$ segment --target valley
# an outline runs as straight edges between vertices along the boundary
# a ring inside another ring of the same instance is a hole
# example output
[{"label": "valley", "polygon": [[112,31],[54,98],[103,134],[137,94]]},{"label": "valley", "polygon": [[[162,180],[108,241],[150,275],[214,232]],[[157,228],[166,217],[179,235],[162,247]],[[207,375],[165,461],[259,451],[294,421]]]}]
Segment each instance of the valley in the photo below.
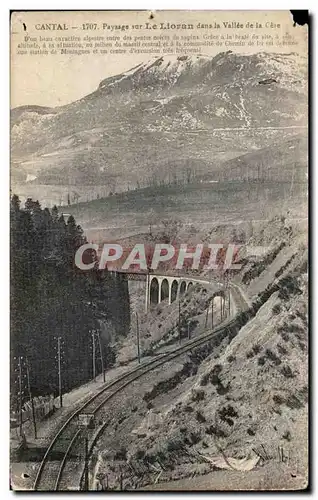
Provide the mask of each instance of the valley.
[{"label": "valley", "polygon": [[[11,111],[11,184],[14,214],[17,234],[15,250],[18,264],[24,266],[15,279],[28,282],[29,266],[22,261],[35,254],[41,266],[29,286],[42,308],[45,300],[45,315],[32,313],[28,330],[36,332],[45,356],[46,342],[42,332],[61,331],[69,354],[64,408],[56,396],[52,415],[38,422],[39,439],[33,438],[31,420],[23,424],[24,442],[15,427],[11,429],[13,489],[78,489],[112,491],[188,489],[305,489],[308,482],[308,213],[307,59],[297,54],[260,53],[245,55],[228,50],[214,56],[182,54],[155,56],[122,73],[105,78],[93,92],[69,104],[53,108],[22,106]],[[85,242],[121,244],[125,250],[140,244],[190,245],[209,244],[235,245],[237,269],[224,270],[220,259],[216,269],[186,269],[188,286],[173,293],[166,277],[176,278],[172,263],[161,277],[147,266],[147,281],[108,269],[90,276],[75,269],[72,252]],[[77,419],[79,410],[95,418],[84,439]],[[57,392],[55,380],[47,375],[41,360],[41,380],[34,378],[36,388],[46,376],[44,390]],[[29,315],[31,298],[19,286],[19,298]],[[37,252],[27,245],[35,233],[43,246]],[[17,327],[27,351],[22,315]],[[81,335],[75,356],[71,346],[79,330]],[[20,234],[27,242],[20,259]],[[164,23],[161,30],[174,31],[176,25]],[[49,350],[52,374],[55,369],[53,354]],[[65,328],[64,300],[69,306]],[[134,46],[147,40],[126,41]],[[20,223],[26,220],[27,236]],[[237,37],[230,44],[244,43]],[[54,306],[59,313],[55,324]]]}]

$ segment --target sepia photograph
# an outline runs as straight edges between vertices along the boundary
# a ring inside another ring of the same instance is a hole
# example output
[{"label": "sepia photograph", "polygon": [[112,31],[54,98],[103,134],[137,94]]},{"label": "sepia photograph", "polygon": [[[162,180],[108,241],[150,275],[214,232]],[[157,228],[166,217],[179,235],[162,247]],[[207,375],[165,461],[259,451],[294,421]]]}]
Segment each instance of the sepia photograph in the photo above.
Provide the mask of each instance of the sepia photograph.
[{"label": "sepia photograph", "polygon": [[10,138],[10,489],[16,491],[156,492],[171,491],[306,491],[309,483],[308,399],[309,395],[308,320],[308,11],[201,11],[197,10],[119,11],[42,11],[11,11]]}]

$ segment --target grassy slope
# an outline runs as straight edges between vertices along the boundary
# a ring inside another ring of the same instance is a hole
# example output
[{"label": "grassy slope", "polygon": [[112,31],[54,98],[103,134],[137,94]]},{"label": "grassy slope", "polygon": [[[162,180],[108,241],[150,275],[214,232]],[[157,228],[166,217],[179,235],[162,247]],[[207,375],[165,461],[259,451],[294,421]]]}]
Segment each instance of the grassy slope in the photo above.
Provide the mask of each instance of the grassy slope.
[{"label": "grassy slope", "polygon": [[[191,372],[183,375],[185,365],[178,368],[180,374],[167,371],[166,378],[168,389],[161,390],[158,382],[149,387],[149,391],[155,390],[156,396],[151,399],[152,410],[158,417],[156,426],[150,426],[148,413],[138,428],[144,429],[144,434],[129,440],[129,452],[135,466],[135,455],[143,450],[161,470],[156,460],[165,467],[159,481],[167,481],[206,472],[212,468],[209,464],[200,460],[200,454],[213,458],[222,458],[221,450],[229,457],[240,459],[256,452],[263,456],[266,467],[280,467],[284,482],[279,481],[279,477],[261,473],[253,487],[272,488],[305,487],[307,474],[307,402],[308,382],[307,317],[308,285],[304,266],[307,258],[303,242],[298,234],[284,235],[278,221],[272,221],[267,230],[268,237],[272,227],[273,247],[279,243],[279,232],[297,256],[286,266],[286,248],[282,249],[268,268],[270,283],[264,282],[265,271],[254,279],[248,288],[253,298],[275,280],[272,274],[281,268],[280,278],[297,279],[297,290],[295,294],[290,288],[274,293],[266,299],[254,318],[244,326],[230,344],[223,343],[202,361],[193,359]],[[231,476],[224,473],[224,488],[230,486]],[[281,461],[278,455],[278,447],[283,448],[285,462]],[[264,234],[264,227],[259,235],[254,235],[254,240],[260,240]],[[237,480],[238,487],[244,487],[245,476],[242,472],[243,483]],[[159,473],[155,473],[147,481],[153,482]],[[161,318],[169,311],[162,311]],[[154,329],[154,320],[149,319]],[[259,288],[254,286],[259,280]],[[146,330],[146,319],[143,324]],[[142,463],[137,459],[136,464]]]},{"label": "grassy slope", "polygon": [[[109,197],[63,208],[65,212],[73,214],[78,222],[85,228],[89,238],[99,242],[111,237],[123,237],[133,233],[147,232],[150,224],[154,227],[159,226],[164,219],[171,218],[177,219],[186,224],[192,224],[198,227],[208,228],[213,225],[244,220],[270,219],[276,214],[282,214],[297,218],[306,217],[306,185],[295,183],[291,186],[290,182],[274,182],[268,181],[263,183],[234,181],[223,183],[199,183],[180,186],[159,186],[130,191]],[[96,230],[93,228],[106,228]]]}]

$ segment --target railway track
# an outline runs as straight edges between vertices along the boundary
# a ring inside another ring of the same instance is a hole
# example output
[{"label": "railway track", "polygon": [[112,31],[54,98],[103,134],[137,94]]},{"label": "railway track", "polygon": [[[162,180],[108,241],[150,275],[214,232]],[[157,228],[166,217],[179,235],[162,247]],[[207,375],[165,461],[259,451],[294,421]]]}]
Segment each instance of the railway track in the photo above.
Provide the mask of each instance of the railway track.
[{"label": "railway track", "polygon": [[93,414],[98,425],[93,429],[86,429],[88,457],[90,455],[97,440],[107,427],[108,421],[98,421],[98,413],[113,397],[130,384],[147,373],[205,343],[222,333],[235,324],[236,318],[224,322],[222,325],[203,335],[198,338],[189,341],[172,351],[158,355],[155,359],[142,364],[106,385],[79,408],[73,412],[59,430],[48,447],[38,470],[32,490],[49,491],[65,491],[69,489],[79,489],[83,481],[85,468],[84,455],[84,438],[83,433],[79,427],[78,414]]}]

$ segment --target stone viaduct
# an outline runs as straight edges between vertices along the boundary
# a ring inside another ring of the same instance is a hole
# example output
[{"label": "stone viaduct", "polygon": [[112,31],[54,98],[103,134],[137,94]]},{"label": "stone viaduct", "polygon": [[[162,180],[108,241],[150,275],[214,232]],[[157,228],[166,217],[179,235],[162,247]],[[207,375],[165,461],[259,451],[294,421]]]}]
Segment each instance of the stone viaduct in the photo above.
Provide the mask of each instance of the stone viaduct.
[{"label": "stone viaduct", "polygon": [[[137,281],[146,281],[145,308],[146,313],[152,305],[160,304],[162,301],[167,300],[169,305],[171,304],[190,289],[195,284],[200,284],[208,289],[214,284],[209,281],[196,276],[184,276],[169,274],[158,274],[150,272],[126,272],[127,278],[128,280]],[[214,297],[221,297],[225,301],[226,292],[222,283],[215,283],[216,289],[212,297],[212,308]]]}]

